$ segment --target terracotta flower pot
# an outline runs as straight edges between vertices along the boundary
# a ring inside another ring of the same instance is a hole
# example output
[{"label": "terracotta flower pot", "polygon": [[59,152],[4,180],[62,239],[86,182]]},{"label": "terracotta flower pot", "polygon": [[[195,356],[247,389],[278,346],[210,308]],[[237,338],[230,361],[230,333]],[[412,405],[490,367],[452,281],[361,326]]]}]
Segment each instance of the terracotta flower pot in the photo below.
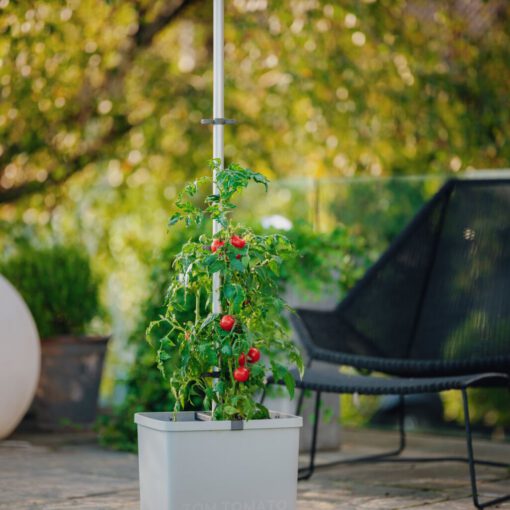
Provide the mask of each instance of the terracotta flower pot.
[{"label": "terracotta flower pot", "polygon": [[109,337],[93,337],[65,335],[41,340],[42,359],[40,380],[32,408],[35,423],[38,428],[53,430],[75,425],[82,426],[92,425],[96,418],[98,396],[106,348]]}]

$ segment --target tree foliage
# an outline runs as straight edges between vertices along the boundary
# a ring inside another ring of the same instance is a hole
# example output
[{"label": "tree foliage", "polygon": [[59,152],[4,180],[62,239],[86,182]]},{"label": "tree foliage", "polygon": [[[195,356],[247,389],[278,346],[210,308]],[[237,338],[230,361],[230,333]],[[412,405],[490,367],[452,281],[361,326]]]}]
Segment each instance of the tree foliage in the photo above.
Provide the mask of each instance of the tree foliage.
[{"label": "tree foliage", "polygon": [[[456,171],[469,167],[499,167],[508,164],[509,149],[505,134],[509,126],[507,86],[510,77],[509,4],[498,0],[448,3],[399,0],[264,2],[226,2],[226,92],[228,116],[241,121],[227,140],[227,157],[254,161],[256,167],[278,168],[282,174],[321,175],[387,174]],[[5,2],[0,20],[0,83],[2,99],[0,110],[0,202],[10,202],[61,183],[85,170],[96,179],[110,168],[110,186],[134,188],[146,172],[158,181],[200,173],[209,132],[199,126],[199,118],[211,115],[211,2],[130,0]]]}]

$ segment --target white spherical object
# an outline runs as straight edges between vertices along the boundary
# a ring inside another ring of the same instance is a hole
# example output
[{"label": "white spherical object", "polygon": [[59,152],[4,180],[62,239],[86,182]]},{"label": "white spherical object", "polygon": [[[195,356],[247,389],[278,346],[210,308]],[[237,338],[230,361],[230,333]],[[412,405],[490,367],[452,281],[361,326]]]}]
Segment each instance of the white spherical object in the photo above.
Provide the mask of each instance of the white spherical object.
[{"label": "white spherical object", "polygon": [[7,437],[19,423],[30,406],[38,384],[40,368],[40,342],[35,323],[29,310],[23,299],[13,286],[0,274],[0,439]]}]

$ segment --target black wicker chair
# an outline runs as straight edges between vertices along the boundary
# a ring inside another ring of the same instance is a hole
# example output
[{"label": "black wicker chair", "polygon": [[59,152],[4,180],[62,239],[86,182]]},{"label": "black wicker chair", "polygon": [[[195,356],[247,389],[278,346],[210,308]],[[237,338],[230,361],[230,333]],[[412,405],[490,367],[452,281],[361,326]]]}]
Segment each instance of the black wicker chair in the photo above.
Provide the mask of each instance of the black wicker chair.
[{"label": "black wicker chair", "polygon": [[[300,309],[293,319],[309,357],[309,363],[302,380],[296,377],[297,387],[316,391],[314,428],[309,465],[300,471],[300,479],[309,478],[316,468],[315,459],[320,397],[323,392],[376,395],[400,395],[399,446],[390,452],[327,464],[367,461],[406,461],[428,460],[463,461],[468,463],[474,505],[479,509],[510,499],[510,495],[481,503],[478,495],[475,464],[510,467],[503,463],[474,460],[467,394],[467,389],[474,386],[510,386],[510,180],[504,179],[449,180],[424,207],[373,267],[333,311],[316,311]],[[468,457],[425,459],[396,458],[405,448],[404,414],[405,394],[438,392],[453,389],[460,390],[463,400]],[[312,368],[315,360],[353,367],[362,371],[382,373],[386,376],[349,375]]]}]

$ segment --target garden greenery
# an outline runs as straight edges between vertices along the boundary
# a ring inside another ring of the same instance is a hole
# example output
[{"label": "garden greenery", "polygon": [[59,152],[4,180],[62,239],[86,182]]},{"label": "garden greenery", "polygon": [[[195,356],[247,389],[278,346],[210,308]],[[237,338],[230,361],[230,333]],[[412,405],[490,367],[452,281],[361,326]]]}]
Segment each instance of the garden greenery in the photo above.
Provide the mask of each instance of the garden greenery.
[{"label": "garden greenery", "polygon": [[[302,373],[303,366],[299,350],[289,339],[283,314],[287,307],[280,295],[280,272],[284,257],[292,253],[293,247],[289,240],[281,234],[258,235],[252,229],[230,222],[230,213],[235,207],[232,198],[252,181],[267,186],[268,182],[263,175],[233,163],[223,170],[218,160],[213,160],[210,165],[215,174],[217,193],[206,196],[204,208],[198,207],[192,202],[201,185],[211,184],[212,178],[204,177],[186,186],[176,201],[178,211],[170,219],[171,226],[183,220],[186,226],[201,225],[208,219],[216,220],[223,228],[214,236],[203,234],[198,239],[187,241],[174,259],[174,269],[177,275],[170,284],[167,295],[166,312],[160,319],[152,322],[147,331],[147,339],[157,350],[158,367],[168,380],[175,401],[174,410],[179,411],[188,408],[197,396],[203,396],[203,409],[213,411],[213,419],[226,420],[269,418],[269,410],[254,400],[255,394],[264,388],[269,370],[277,380],[284,380],[291,398],[294,393],[294,379],[289,370],[291,364],[295,364]],[[221,313],[211,312],[213,273],[221,274]],[[191,302],[195,314],[192,320],[183,316]],[[178,357],[180,363],[169,371],[166,366]]]},{"label": "garden greenery", "polygon": [[93,273],[89,256],[81,245],[65,245],[58,244],[40,247],[25,244],[0,265],[0,272],[14,285],[24,298],[34,318],[41,338],[70,334],[83,334],[91,320],[100,314],[100,307],[98,293],[98,281]]},{"label": "garden greenery", "polygon": [[[152,268],[148,288],[148,296],[142,306],[137,325],[130,335],[129,345],[134,351],[136,362],[131,365],[124,379],[119,381],[126,393],[125,398],[107,415],[101,416],[98,425],[101,443],[109,447],[129,451],[136,451],[136,440],[137,430],[132,418],[136,412],[163,411],[173,408],[175,401],[170,392],[168,377],[162,381],[157,371],[156,353],[147,342],[142,341],[148,323],[165,314],[166,308],[162,303],[169,285],[177,276],[173,262],[190,236],[191,228],[174,226],[163,250],[156,253],[150,264]],[[287,288],[292,288],[307,299],[313,300],[337,289],[337,293],[341,298],[364,271],[369,262],[365,255],[366,251],[364,239],[343,225],[339,225],[331,232],[317,232],[306,222],[294,222],[292,228],[284,233],[290,239],[295,249],[284,258],[280,273],[279,285],[282,292]],[[181,299],[181,317],[184,322],[194,320],[194,304],[192,299],[185,303]],[[187,409],[202,410],[203,395],[196,395]],[[265,230],[255,223],[250,225],[257,234],[278,233],[277,229]],[[210,227],[203,224],[192,229],[193,236],[198,237]],[[166,370],[168,376],[173,369],[168,360]],[[179,364],[178,356],[171,361],[175,367]]]}]

